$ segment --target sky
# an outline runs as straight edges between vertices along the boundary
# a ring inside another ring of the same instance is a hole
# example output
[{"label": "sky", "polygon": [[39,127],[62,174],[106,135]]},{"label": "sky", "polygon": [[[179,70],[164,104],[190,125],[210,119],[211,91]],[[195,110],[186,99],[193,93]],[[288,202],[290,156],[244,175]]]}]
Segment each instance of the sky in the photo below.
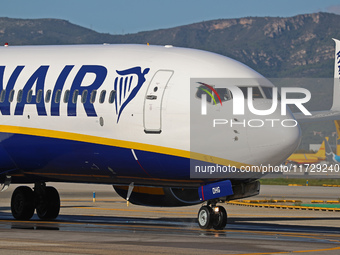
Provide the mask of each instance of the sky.
[{"label": "sky", "polygon": [[340,14],[340,5],[339,0],[224,0],[124,0],[33,0],[0,0],[1,4],[0,13],[0,17],[19,18],[25,19],[52,18],[63,19],[77,25],[92,29],[98,32],[114,34],[124,34],[172,27],[210,20],[217,19],[237,18],[253,16],[261,17],[266,16],[279,17],[288,17],[300,14],[312,13],[322,11]]}]

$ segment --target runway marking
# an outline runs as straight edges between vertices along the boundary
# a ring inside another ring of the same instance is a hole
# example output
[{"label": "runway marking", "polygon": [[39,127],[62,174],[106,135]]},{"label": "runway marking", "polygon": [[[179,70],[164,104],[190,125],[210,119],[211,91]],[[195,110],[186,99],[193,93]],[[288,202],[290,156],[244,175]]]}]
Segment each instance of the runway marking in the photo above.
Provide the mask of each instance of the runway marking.
[{"label": "runway marking", "polygon": [[[294,237],[305,238],[321,240],[326,240],[330,242],[340,243],[340,241],[338,240],[327,240],[327,237],[334,236],[335,236],[339,237],[340,235],[338,234],[326,234],[325,233],[324,238],[320,238],[319,236],[324,234],[299,233],[295,233],[275,232],[271,232],[251,231],[241,231],[244,232],[255,232],[260,233],[266,235],[276,235],[278,234],[282,236]],[[231,254],[234,255],[261,255],[274,254],[272,253],[279,254],[299,253],[303,253],[318,252],[327,251],[340,250],[340,246],[336,247],[310,250],[299,250],[293,251],[277,252],[273,252],[257,253],[259,252],[253,253],[243,253]]]},{"label": "runway marking", "polygon": [[[279,215],[281,216],[271,215],[262,215],[258,214],[260,215],[248,214],[228,214],[228,216],[237,216],[252,217],[256,216],[257,217],[265,217],[269,219],[277,219],[278,217],[281,218],[292,218],[292,216],[283,216]],[[307,216],[294,216],[294,218],[309,219],[314,219],[317,217]],[[339,217],[335,217],[333,218],[337,218]]]},{"label": "runway marking", "polygon": [[[319,238],[320,236],[329,237],[336,237],[340,238],[340,234],[321,233],[312,233],[294,232],[286,232],[272,231],[268,231],[250,230],[226,230],[229,231],[244,233],[254,233],[258,234],[275,235],[282,235],[296,237],[300,237],[302,236],[306,238],[310,238],[324,240],[324,238]],[[336,242],[340,242],[340,241],[336,240]]]},{"label": "runway marking", "polygon": [[[75,201],[84,202],[93,202],[93,200],[91,199],[62,199],[59,201],[64,202],[77,202]],[[121,199],[96,199],[96,201],[103,202],[126,202],[125,200]]]},{"label": "runway marking", "polygon": [[284,205],[263,204],[259,203],[249,203],[237,201],[230,201],[226,204],[234,205],[252,207],[269,208],[284,209],[288,210],[291,209],[298,210],[321,211],[325,211],[340,212],[340,208],[324,207],[318,207],[304,206]]},{"label": "runway marking", "polygon": [[[16,223],[33,223],[39,225],[39,224],[48,225],[52,224],[55,225],[86,225],[87,228],[90,227],[89,224],[97,225],[99,226],[120,227],[124,226],[136,228],[146,228],[146,227],[158,229],[173,229],[171,230],[180,229],[184,229],[180,227],[179,227],[163,226],[165,225],[160,226],[156,226],[154,225],[150,226],[142,225],[138,225],[134,223],[129,223],[127,226],[126,221],[122,222],[122,224],[112,223],[104,223],[92,222],[94,223],[88,222],[79,222],[59,221],[54,221],[56,222],[51,221],[47,221],[43,222],[39,221],[28,221],[8,220],[0,220],[0,224],[1,222]],[[198,228],[193,228],[195,229],[190,229],[193,230],[202,230]]]},{"label": "runway marking", "polygon": [[[120,229],[127,231],[148,231],[157,233],[158,231],[175,230],[180,230],[185,233],[194,234],[203,234],[221,236],[223,237],[229,233],[232,234],[243,233],[256,236],[260,235],[264,237],[265,240],[270,240],[271,236],[279,236],[280,240],[284,240],[284,237],[297,238],[301,238],[305,239],[304,243],[312,241],[313,239],[327,241],[322,244],[329,246],[333,245],[337,247],[311,250],[303,250],[271,252],[265,252],[243,253],[245,254],[234,253],[238,255],[266,255],[271,254],[308,253],[314,252],[316,253],[340,250],[339,241],[333,239],[340,238],[340,234],[315,233],[291,232],[268,231],[254,230],[237,230],[227,229],[219,231],[211,230],[206,231],[194,226],[194,222],[191,222],[183,226],[178,222],[174,222],[178,225],[168,226],[166,221],[160,221],[156,223],[151,223],[153,219],[145,218],[142,223],[138,222],[134,224],[135,219],[132,217],[127,221],[119,220],[119,216],[113,223],[102,221],[99,214],[98,218],[94,218],[93,222],[84,219],[82,222],[58,221],[43,222],[41,221],[27,221],[5,220],[0,220],[0,223],[8,222],[14,226],[17,223],[24,223],[28,225],[34,227],[53,225],[57,227],[61,226],[61,231],[68,231],[71,226],[81,226],[79,227],[73,227],[78,231],[82,231],[83,227],[89,228],[95,231],[120,231]],[[75,206],[74,208],[85,209],[109,211],[136,212],[149,212],[167,214],[165,213],[174,214],[194,215],[194,212],[166,211],[153,210],[123,209]],[[94,221],[98,219],[102,222],[100,224]],[[255,215],[259,217],[271,217],[267,215],[261,216]],[[279,216],[281,217],[290,218],[292,216]],[[315,217],[301,217],[298,218],[305,218],[307,219]],[[124,202],[124,200],[120,199],[118,201]],[[78,201],[76,199],[69,201]],[[8,225],[3,224],[6,228]],[[255,219],[250,221],[257,221]],[[150,224],[148,226],[148,219]]]},{"label": "runway marking", "polygon": [[246,253],[240,254],[241,253],[234,254],[230,254],[233,255],[262,255],[273,254],[273,253],[277,254],[281,254],[298,253],[303,253],[314,252],[331,251],[336,250],[340,250],[340,247],[336,247],[332,248],[319,249],[311,250],[301,250],[295,251],[279,252],[275,252],[257,253]]},{"label": "runway marking", "polygon": [[[265,231],[241,230],[223,230],[219,231],[211,230],[203,230],[199,228],[184,228],[180,226],[172,226],[160,225],[162,226],[153,225],[149,226],[144,224],[136,224],[132,222],[126,224],[126,221],[121,224],[114,223],[80,222],[72,222],[66,221],[63,222],[57,221],[56,222],[26,221],[2,220],[0,222],[19,223],[29,223],[34,226],[45,225],[57,225],[61,226],[74,225],[82,225],[87,227],[85,228],[97,228],[101,226],[107,227],[103,229],[110,229],[119,230],[120,228],[127,229],[138,229],[142,231],[154,231],[159,232],[159,230],[179,230],[193,232],[198,234],[203,233],[214,235],[218,237],[220,233],[223,237],[227,233],[243,233],[252,234],[257,236],[260,234],[263,236],[284,236],[301,238],[310,239],[314,239],[327,241],[330,242],[324,245],[326,245],[339,244],[340,240],[329,239],[327,238],[334,237],[340,238],[340,234],[304,233],[292,233],[273,231],[275,232]],[[340,246],[335,247],[319,249],[305,250],[301,250],[278,252],[265,252],[243,253],[245,254],[236,253],[233,255],[266,255],[275,253],[276,254],[302,253],[319,252],[324,252],[331,251],[340,250]],[[80,231],[79,229],[74,231]]]},{"label": "runway marking", "polygon": [[171,211],[167,211],[153,210],[155,211],[147,210],[141,210],[125,209],[111,208],[107,208],[89,207],[79,207],[75,206],[74,208],[81,209],[100,210],[111,211],[115,211],[132,212],[141,212],[158,213],[163,213],[168,214],[166,213],[175,214],[188,214],[192,215],[195,214],[191,212],[187,212]]},{"label": "runway marking", "polygon": [[[72,206],[73,208],[84,209],[89,209],[108,210],[119,211],[140,212],[153,212],[160,213],[158,212],[165,213],[170,213],[187,214],[196,215],[196,212],[179,212],[163,211],[159,210],[159,211],[142,210],[138,209],[134,210],[130,209],[131,210],[126,209],[110,208],[88,207],[76,206]],[[256,215],[256,217],[266,217],[270,220],[271,219],[277,219],[278,217],[274,215]],[[230,216],[237,216],[250,217],[254,217],[254,215],[252,214],[227,214]],[[309,216],[294,216],[294,218],[309,219],[315,219],[315,217]],[[113,201],[118,202],[125,202],[125,200],[122,200],[118,199],[116,200],[103,200],[100,202],[105,202],[105,201],[109,202]],[[92,203],[92,200],[86,199],[88,200],[79,200],[79,202],[82,202],[87,201]],[[71,201],[69,202],[77,201],[75,198],[75,200],[69,199],[71,200],[61,200],[66,202]],[[291,218],[291,216],[280,216],[280,218]],[[71,207],[66,205],[64,205],[69,208]],[[255,220],[250,220],[253,221],[257,221]],[[101,200],[97,200],[95,201],[99,201]]]}]

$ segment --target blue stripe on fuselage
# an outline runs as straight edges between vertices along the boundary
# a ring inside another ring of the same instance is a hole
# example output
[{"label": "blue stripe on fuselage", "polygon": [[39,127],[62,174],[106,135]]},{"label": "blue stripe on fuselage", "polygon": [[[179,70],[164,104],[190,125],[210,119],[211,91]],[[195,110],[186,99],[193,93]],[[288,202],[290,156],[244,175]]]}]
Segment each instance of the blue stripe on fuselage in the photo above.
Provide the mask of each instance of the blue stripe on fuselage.
[{"label": "blue stripe on fuselage", "polygon": [[[25,172],[51,174],[95,175],[105,175],[148,178],[158,178],[182,180],[186,180],[190,179],[190,160],[186,158],[158,153],[138,150],[134,150],[140,164],[140,166],[133,155],[131,149],[71,140],[62,139],[19,134],[0,133],[1,144],[8,154],[19,168]],[[147,171],[147,175],[141,168],[141,166]]]}]

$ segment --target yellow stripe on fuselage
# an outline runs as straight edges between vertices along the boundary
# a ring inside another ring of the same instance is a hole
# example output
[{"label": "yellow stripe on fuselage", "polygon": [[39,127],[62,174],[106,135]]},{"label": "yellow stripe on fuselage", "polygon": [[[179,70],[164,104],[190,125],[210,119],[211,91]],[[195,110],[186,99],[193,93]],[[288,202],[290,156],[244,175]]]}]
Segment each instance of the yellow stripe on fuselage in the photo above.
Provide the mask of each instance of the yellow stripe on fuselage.
[{"label": "yellow stripe on fuselage", "polygon": [[0,125],[0,132],[7,133],[29,135],[69,140],[96,144],[112,146],[123,148],[133,149],[137,150],[154,152],[164,154],[188,158],[190,157],[190,152],[183,150],[176,149],[153,145],[141,143],[126,141],[114,139],[95,136],[81,134],[61,131],[52,130],[35,128],[24,127],[12,126]]},{"label": "yellow stripe on fuselage", "polygon": [[247,166],[249,165],[238,162],[203,154],[183,150],[160,146],[128,141],[114,139],[68,132],[52,130],[36,128],[13,126],[4,125],[0,125],[0,132],[4,133],[28,135],[44,137],[76,141],[117,147],[157,153],[185,158],[189,158],[206,162],[223,165],[231,165],[239,168],[241,166]]}]

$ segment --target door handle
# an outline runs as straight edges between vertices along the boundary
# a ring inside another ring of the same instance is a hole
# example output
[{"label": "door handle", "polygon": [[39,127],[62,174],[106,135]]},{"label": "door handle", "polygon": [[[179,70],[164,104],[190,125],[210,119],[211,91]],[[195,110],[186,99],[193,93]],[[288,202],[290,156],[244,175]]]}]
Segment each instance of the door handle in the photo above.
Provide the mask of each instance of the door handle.
[{"label": "door handle", "polygon": [[148,95],[147,94],[146,99],[151,100],[156,100],[157,98],[157,96],[155,95]]}]

